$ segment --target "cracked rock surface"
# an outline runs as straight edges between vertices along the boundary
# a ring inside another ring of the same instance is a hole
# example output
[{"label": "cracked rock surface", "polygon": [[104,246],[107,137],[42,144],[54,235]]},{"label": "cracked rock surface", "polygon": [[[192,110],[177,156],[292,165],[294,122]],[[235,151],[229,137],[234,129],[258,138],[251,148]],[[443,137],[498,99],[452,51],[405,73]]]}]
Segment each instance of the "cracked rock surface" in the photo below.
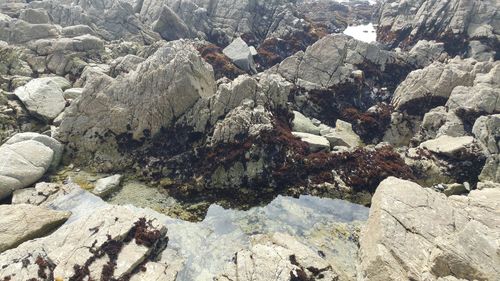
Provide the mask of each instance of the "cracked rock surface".
[{"label": "cracked rock surface", "polygon": [[500,248],[500,189],[489,189],[472,191],[468,196],[446,196],[408,181],[390,177],[382,182],[373,197],[370,215],[360,241],[360,276],[362,280],[406,280],[407,278],[415,280],[436,280],[449,277],[470,280],[495,280],[500,277],[498,252]]},{"label": "cracked rock surface", "polygon": [[57,211],[42,207],[26,204],[20,204],[18,205],[0,205],[0,253],[17,246],[25,241],[43,236],[58,228],[61,225],[68,219],[72,212],[62,211]]}]

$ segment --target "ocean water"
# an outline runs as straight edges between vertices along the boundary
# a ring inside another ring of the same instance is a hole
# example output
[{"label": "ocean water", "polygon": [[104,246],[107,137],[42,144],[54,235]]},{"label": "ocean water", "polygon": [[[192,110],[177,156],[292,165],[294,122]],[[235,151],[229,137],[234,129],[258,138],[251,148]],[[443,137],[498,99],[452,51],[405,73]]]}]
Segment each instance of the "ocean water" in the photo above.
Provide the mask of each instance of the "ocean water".
[{"label": "ocean water", "polygon": [[362,25],[350,26],[345,29],[343,33],[363,42],[371,43],[376,42],[376,31],[374,26],[372,23],[368,23],[370,24]]}]

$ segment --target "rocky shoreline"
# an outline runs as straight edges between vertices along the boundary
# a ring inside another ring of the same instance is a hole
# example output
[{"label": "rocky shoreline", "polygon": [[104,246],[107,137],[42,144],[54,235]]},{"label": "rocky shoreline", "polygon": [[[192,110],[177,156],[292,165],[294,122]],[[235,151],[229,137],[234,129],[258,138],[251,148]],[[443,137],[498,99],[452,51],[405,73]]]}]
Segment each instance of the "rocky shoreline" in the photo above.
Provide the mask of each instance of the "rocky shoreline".
[{"label": "rocky shoreline", "polygon": [[[0,3],[0,280],[335,280],[500,280],[500,117],[499,6],[495,0],[449,1],[417,0],[400,1],[220,0],[9,0]],[[350,25],[374,23],[378,42],[366,43],[341,33]]]}]

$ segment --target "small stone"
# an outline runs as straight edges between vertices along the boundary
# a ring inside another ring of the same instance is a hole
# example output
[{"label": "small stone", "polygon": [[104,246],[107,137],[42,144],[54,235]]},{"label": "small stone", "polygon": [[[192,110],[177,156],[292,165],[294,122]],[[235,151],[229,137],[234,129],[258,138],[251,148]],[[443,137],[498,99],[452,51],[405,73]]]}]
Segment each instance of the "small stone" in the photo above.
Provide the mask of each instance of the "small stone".
[{"label": "small stone", "polygon": [[350,123],[341,120],[337,120],[336,126],[332,132],[325,135],[325,136],[332,146],[337,146],[356,147],[361,145],[361,140],[359,136],[354,132]]},{"label": "small stone", "polygon": [[294,117],[292,121],[292,130],[298,132],[307,133],[317,135],[321,134],[320,133],[320,128],[316,125],[315,125],[313,121],[297,111],[293,111]]},{"label": "small stone", "polygon": [[249,47],[244,40],[238,37],[229,45],[223,49],[223,53],[233,61],[237,66],[246,71],[252,73],[256,73],[255,65],[252,54]]},{"label": "small stone", "polygon": [[296,132],[292,132],[293,135],[300,138],[300,139],[308,144],[311,150],[311,151],[315,152],[322,151],[330,151],[330,142],[324,137],[307,133]]},{"label": "small stone", "polygon": [[122,178],[122,175],[116,174],[118,175],[115,175],[97,180],[95,188],[94,187],[93,193],[101,197],[104,197],[117,190],[120,186]]},{"label": "small stone", "polygon": [[450,157],[458,157],[460,153],[465,151],[474,145],[474,138],[469,136],[459,137],[453,137],[444,135],[435,139],[427,141],[421,144],[420,147],[428,150],[432,152],[437,154],[441,154]]},{"label": "small stone", "polygon": [[81,96],[83,92],[83,88],[72,88],[65,90],[63,94],[65,99],[68,100],[68,99],[72,99],[72,100],[77,98]]}]

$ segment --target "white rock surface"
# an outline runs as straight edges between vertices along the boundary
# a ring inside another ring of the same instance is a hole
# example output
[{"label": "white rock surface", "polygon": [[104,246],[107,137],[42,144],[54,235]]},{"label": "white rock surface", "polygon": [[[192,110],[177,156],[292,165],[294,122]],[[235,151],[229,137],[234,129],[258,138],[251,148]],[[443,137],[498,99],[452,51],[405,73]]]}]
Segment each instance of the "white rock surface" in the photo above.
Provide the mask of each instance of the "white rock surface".
[{"label": "white rock surface", "polygon": [[375,45],[358,41],[349,36],[336,34],[338,35],[327,35],[306,49],[305,52],[299,52],[294,55],[287,58],[280,63],[276,70],[280,74],[288,80],[296,83],[297,85],[307,89],[320,89],[329,88],[339,84],[353,79],[351,73],[357,69],[356,65],[360,65],[364,63],[371,63],[384,70],[387,63],[395,63],[399,60],[397,56],[394,52],[385,51],[380,49]]},{"label": "white rock surface", "polygon": [[453,137],[444,135],[435,139],[424,142],[419,146],[432,152],[437,154],[441,154],[450,157],[456,157],[460,155],[460,153],[466,152],[467,150],[472,148],[475,144],[474,138],[470,136],[458,137]]},{"label": "white rock surface", "polygon": [[331,147],[339,146],[354,147],[361,146],[362,142],[359,136],[354,132],[350,123],[343,121],[339,119],[336,123],[336,126],[332,132],[327,134],[323,136],[330,142]]},{"label": "white rock surface", "polygon": [[67,194],[80,186],[73,183],[64,184],[54,183],[41,182],[36,184],[34,188],[26,188],[17,190],[13,192],[12,204],[27,204],[45,206],[51,204],[54,200]]},{"label": "white rock surface", "polygon": [[0,205],[0,253],[15,247],[28,240],[44,236],[48,234],[61,225],[68,219],[71,214],[70,212],[62,211],[56,211],[41,207],[24,204],[19,204],[17,205]]},{"label": "white rock surface", "polygon": [[64,91],[63,95],[66,100],[71,99],[73,100],[81,96],[83,92],[83,88],[71,88]]},{"label": "white rock surface", "polygon": [[197,101],[202,98],[209,98],[215,94],[215,83],[212,68],[199,55],[192,45],[187,42],[181,40],[167,43],[159,49],[133,71],[114,79],[104,74],[95,72],[87,80],[82,96],[78,99],[66,110],[60,126],[60,133],[58,137],[63,141],[69,142],[68,148],[78,150],[77,156],[81,158],[92,158],[111,159],[116,166],[116,158],[120,156],[116,148],[116,142],[115,135],[129,134],[134,140],[139,140],[146,135],[154,136],[163,128],[171,127],[174,121],[192,108]]},{"label": "white rock surface", "polygon": [[51,79],[46,79],[43,78],[39,79],[35,79],[27,83],[27,84],[16,89],[14,93],[23,103],[30,112],[35,116],[41,118],[46,121],[50,121],[57,117],[64,109],[66,104],[61,87]]},{"label": "white rock surface", "polygon": [[101,197],[104,197],[117,190],[120,186],[122,178],[122,175],[116,174],[118,175],[115,175],[97,180],[93,193]]},{"label": "white rock surface", "polygon": [[313,123],[311,119],[308,118],[301,113],[297,111],[293,111],[294,117],[292,121],[292,130],[298,132],[307,133],[317,135],[321,134],[320,133],[320,128]]},{"label": "white rock surface", "polygon": [[0,198],[4,198],[8,196],[15,190],[26,187],[34,183],[44,175],[50,168],[58,165],[62,151],[62,145],[55,140],[49,137],[33,133],[22,133],[14,136],[0,147],[0,154],[2,161],[0,164]]},{"label": "white rock surface", "polygon": [[296,132],[292,132],[293,135],[299,138],[304,142],[308,144],[309,148],[314,152],[323,151],[330,151],[330,143],[326,137],[311,134],[307,133]]},{"label": "white rock surface", "polygon": [[380,184],[373,198],[368,221],[360,239],[360,280],[444,280],[442,278],[455,278],[469,280],[498,280],[500,276],[500,257],[498,253],[500,246],[500,189],[473,190],[468,196],[455,196],[447,197],[443,194],[421,187],[415,183],[390,177]]}]

